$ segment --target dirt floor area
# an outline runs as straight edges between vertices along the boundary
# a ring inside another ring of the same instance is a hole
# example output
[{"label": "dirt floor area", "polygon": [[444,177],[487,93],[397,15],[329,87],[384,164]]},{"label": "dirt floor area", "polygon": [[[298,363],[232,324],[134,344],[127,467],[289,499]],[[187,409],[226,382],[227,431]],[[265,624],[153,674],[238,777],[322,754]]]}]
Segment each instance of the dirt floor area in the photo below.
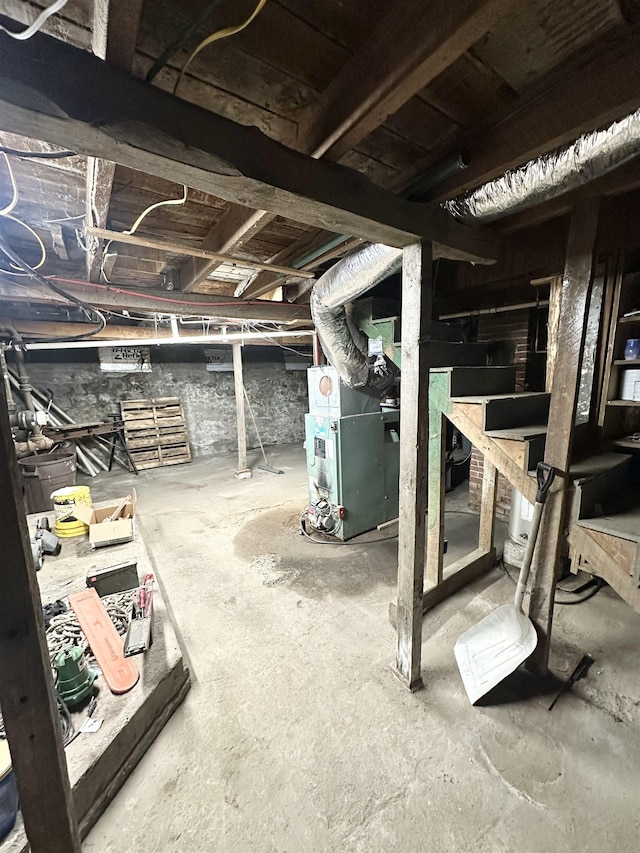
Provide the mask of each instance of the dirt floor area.
[{"label": "dirt floor area", "polygon": [[[89,853],[220,851],[460,851],[636,851],[639,833],[636,787],[640,762],[640,683],[637,676],[640,618],[607,587],[584,605],[557,608],[552,667],[557,679],[541,684],[518,672],[485,707],[470,707],[455,664],[453,645],[459,634],[513,595],[513,585],[499,567],[425,616],[423,654],[424,690],[411,696],[392,675],[395,634],[388,621],[388,605],[394,596],[397,540],[367,544],[316,546],[298,534],[298,517],[307,500],[303,449],[291,447],[271,450],[271,462],[286,471],[279,476],[256,470],[250,480],[233,479],[234,459],[207,459],[133,476],[114,472],[90,481],[94,499],[120,496],[135,479],[139,518],[193,678],[193,688],[89,836],[83,849]],[[446,527],[451,562],[476,545],[477,517],[467,514],[464,487],[449,500]],[[597,659],[588,676],[548,712],[552,696],[586,651]]]}]

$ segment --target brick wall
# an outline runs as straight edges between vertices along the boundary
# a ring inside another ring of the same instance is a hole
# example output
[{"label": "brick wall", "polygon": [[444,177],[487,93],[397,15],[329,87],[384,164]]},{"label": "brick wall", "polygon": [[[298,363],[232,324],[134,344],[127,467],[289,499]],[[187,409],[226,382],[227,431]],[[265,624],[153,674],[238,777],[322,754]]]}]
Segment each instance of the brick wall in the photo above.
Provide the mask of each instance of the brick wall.
[{"label": "brick wall", "polygon": [[[529,309],[494,314],[482,315],[478,318],[478,327],[477,338],[479,342],[494,342],[501,361],[516,364],[516,391],[533,390],[544,390],[539,386],[541,375],[544,383],[544,368],[540,374],[540,362],[544,363],[544,356],[534,353],[535,339],[536,311]],[[473,447],[469,480],[469,506],[476,510],[480,508],[483,472],[483,456]],[[497,518],[508,521],[511,502],[511,486],[503,476],[499,474],[496,507]]]}]

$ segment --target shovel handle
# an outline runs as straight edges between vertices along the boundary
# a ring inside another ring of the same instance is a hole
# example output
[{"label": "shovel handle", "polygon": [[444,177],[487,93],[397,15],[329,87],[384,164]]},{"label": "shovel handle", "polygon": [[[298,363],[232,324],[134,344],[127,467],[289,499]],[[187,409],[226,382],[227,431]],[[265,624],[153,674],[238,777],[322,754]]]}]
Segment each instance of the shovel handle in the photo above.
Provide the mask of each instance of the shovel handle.
[{"label": "shovel handle", "polygon": [[544,462],[539,462],[536,471],[536,475],[538,488],[536,496],[536,503],[544,504],[546,500],[552,484],[555,478],[556,471],[554,467]]}]

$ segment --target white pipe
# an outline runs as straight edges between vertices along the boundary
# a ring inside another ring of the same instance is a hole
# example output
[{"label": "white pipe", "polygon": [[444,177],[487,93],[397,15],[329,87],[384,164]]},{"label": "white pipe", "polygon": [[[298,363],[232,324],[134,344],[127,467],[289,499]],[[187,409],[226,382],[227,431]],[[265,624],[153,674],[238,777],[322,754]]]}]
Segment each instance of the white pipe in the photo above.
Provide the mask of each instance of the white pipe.
[{"label": "white pipe", "polygon": [[549,305],[549,300],[542,300],[540,301],[533,301],[505,306],[479,309],[445,314],[441,314],[439,320],[445,320],[484,315],[503,313],[530,308],[544,307]]},{"label": "white pipe", "polygon": [[260,332],[235,332],[215,334],[194,337],[190,336],[180,337],[176,339],[171,338],[159,339],[145,339],[139,342],[128,340],[90,340],[61,342],[25,344],[25,349],[30,351],[45,350],[61,350],[112,347],[156,346],[180,344],[192,345],[251,340],[267,340],[276,338],[307,337],[311,338],[314,334],[313,330],[298,330],[296,331],[274,331],[267,334]]}]

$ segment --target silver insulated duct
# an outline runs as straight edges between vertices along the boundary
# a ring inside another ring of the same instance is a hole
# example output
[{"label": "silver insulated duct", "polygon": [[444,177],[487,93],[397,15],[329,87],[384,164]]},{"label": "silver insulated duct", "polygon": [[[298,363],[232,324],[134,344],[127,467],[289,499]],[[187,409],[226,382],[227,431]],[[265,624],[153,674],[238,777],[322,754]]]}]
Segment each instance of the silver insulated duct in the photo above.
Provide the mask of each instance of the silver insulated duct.
[{"label": "silver insulated duct", "polygon": [[338,372],[343,382],[350,387],[360,387],[369,386],[382,390],[390,384],[389,372],[379,370],[370,365],[366,356],[354,340],[344,305],[357,298],[400,269],[402,262],[402,250],[378,244],[366,247],[340,261],[320,277],[313,288],[310,300],[311,314],[320,338],[325,355]]},{"label": "silver insulated duct", "polygon": [[443,207],[457,218],[471,222],[487,222],[546,201],[576,188],[609,172],[640,154],[640,109],[604,129],[585,134],[571,144],[553,153],[543,155],[462,196],[445,202]]}]

